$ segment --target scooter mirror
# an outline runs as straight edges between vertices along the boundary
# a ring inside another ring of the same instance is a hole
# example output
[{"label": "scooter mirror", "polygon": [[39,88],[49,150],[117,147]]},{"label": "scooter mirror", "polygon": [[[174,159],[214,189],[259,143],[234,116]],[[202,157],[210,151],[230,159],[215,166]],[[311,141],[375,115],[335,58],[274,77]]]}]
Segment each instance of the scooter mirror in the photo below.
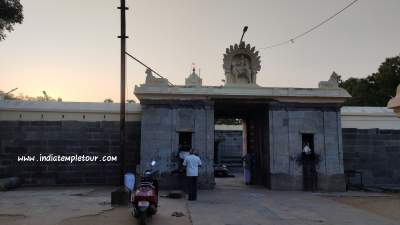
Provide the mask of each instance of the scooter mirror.
[{"label": "scooter mirror", "polygon": [[151,166],[155,166],[156,165],[156,161],[153,160],[151,163]]}]

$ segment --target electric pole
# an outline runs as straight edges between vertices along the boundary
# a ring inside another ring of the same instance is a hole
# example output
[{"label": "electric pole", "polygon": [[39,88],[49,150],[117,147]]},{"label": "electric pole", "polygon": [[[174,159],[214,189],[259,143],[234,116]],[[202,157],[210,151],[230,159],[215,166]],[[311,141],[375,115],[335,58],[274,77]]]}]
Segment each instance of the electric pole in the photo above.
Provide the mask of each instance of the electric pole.
[{"label": "electric pole", "polygon": [[121,12],[121,34],[119,37],[121,41],[121,73],[120,108],[120,146],[121,178],[121,185],[124,185],[125,153],[125,139],[126,135],[125,128],[125,103],[126,81],[126,54],[125,56],[126,48],[126,38],[128,38],[126,35],[126,10],[129,10],[126,6],[126,0],[121,0],[121,4],[118,8]]},{"label": "electric pole", "polygon": [[126,10],[129,10],[126,6],[126,0],[120,0],[120,8],[119,6],[121,17],[121,35],[117,37],[121,39],[121,71],[120,104],[120,188],[115,191],[111,193],[111,204],[123,205],[127,205],[129,200],[129,192],[124,184],[125,164],[125,141],[126,137],[125,126],[125,109],[126,73],[126,59],[125,55],[126,51],[126,38],[129,38],[126,35]]}]

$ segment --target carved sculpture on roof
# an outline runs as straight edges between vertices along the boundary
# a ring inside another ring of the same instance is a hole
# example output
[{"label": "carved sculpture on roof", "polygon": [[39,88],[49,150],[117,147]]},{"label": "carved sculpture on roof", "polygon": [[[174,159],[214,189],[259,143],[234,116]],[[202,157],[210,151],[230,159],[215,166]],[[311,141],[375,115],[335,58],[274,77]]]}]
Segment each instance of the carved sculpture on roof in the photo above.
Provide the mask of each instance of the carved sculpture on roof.
[{"label": "carved sculpture on roof", "polygon": [[400,83],[397,88],[396,95],[396,96],[389,100],[388,104],[388,108],[389,108],[393,109],[395,113],[396,113],[399,118],[400,118]]},{"label": "carved sculpture on roof", "polygon": [[246,44],[242,41],[240,45],[236,44],[226,49],[223,60],[223,66],[225,73],[225,85],[256,85],[256,78],[257,72],[259,72],[261,68],[261,63],[260,59],[259,52],[255,50],[255,47],[251,47],[250,44]]},{"label": "carved sculpture on roof", "polygon": [[152,86],[168,86],[168,80],[164,78],[158,78],[154,76],[151,70],[151,69],[148,68],[145,73],[146,73],[146,78],[145,85]]},{"label": "carved sculpture on roof", "polygon": [[333,72],[328,81],[320,81],[319,84],[319,88],[323,88],[327,89],[334,88],[339,88],[339,75],[335,72]]}]

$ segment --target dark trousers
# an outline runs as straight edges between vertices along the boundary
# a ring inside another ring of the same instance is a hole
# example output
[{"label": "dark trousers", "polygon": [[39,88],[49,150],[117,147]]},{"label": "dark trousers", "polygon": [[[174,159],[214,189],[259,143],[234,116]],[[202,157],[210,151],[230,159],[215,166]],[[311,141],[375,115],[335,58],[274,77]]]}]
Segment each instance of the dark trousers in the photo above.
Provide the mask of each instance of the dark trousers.
[{"label": "dark trousers", "polygon": [[189,201],[193,201],[197,199],[197,176],[187,176],[188,195],[188,199]]}]

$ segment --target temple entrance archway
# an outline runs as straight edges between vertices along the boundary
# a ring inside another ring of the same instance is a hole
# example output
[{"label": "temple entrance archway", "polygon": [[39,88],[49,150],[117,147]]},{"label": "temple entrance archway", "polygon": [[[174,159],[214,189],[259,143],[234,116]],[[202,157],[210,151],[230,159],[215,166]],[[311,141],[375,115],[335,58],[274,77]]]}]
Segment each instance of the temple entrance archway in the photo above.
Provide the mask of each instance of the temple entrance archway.
[{"label": "temple entrance archway", "polygon": [[[222,100],[215,100],[214,105],[214,116],[216,121],[223,119],[228,121],[234,119],[240,119],[242,127],[243,142],[242,147],[242,155],[243,157],[246,153],[252,155],[251,172],[251,183],[255,185],[261,185],[270,188],[269,142],[268,107],[268,102],[262,102],[246,100],[228,99],[224,99]],[[213,150],[218,152],[218,148]]]}]

